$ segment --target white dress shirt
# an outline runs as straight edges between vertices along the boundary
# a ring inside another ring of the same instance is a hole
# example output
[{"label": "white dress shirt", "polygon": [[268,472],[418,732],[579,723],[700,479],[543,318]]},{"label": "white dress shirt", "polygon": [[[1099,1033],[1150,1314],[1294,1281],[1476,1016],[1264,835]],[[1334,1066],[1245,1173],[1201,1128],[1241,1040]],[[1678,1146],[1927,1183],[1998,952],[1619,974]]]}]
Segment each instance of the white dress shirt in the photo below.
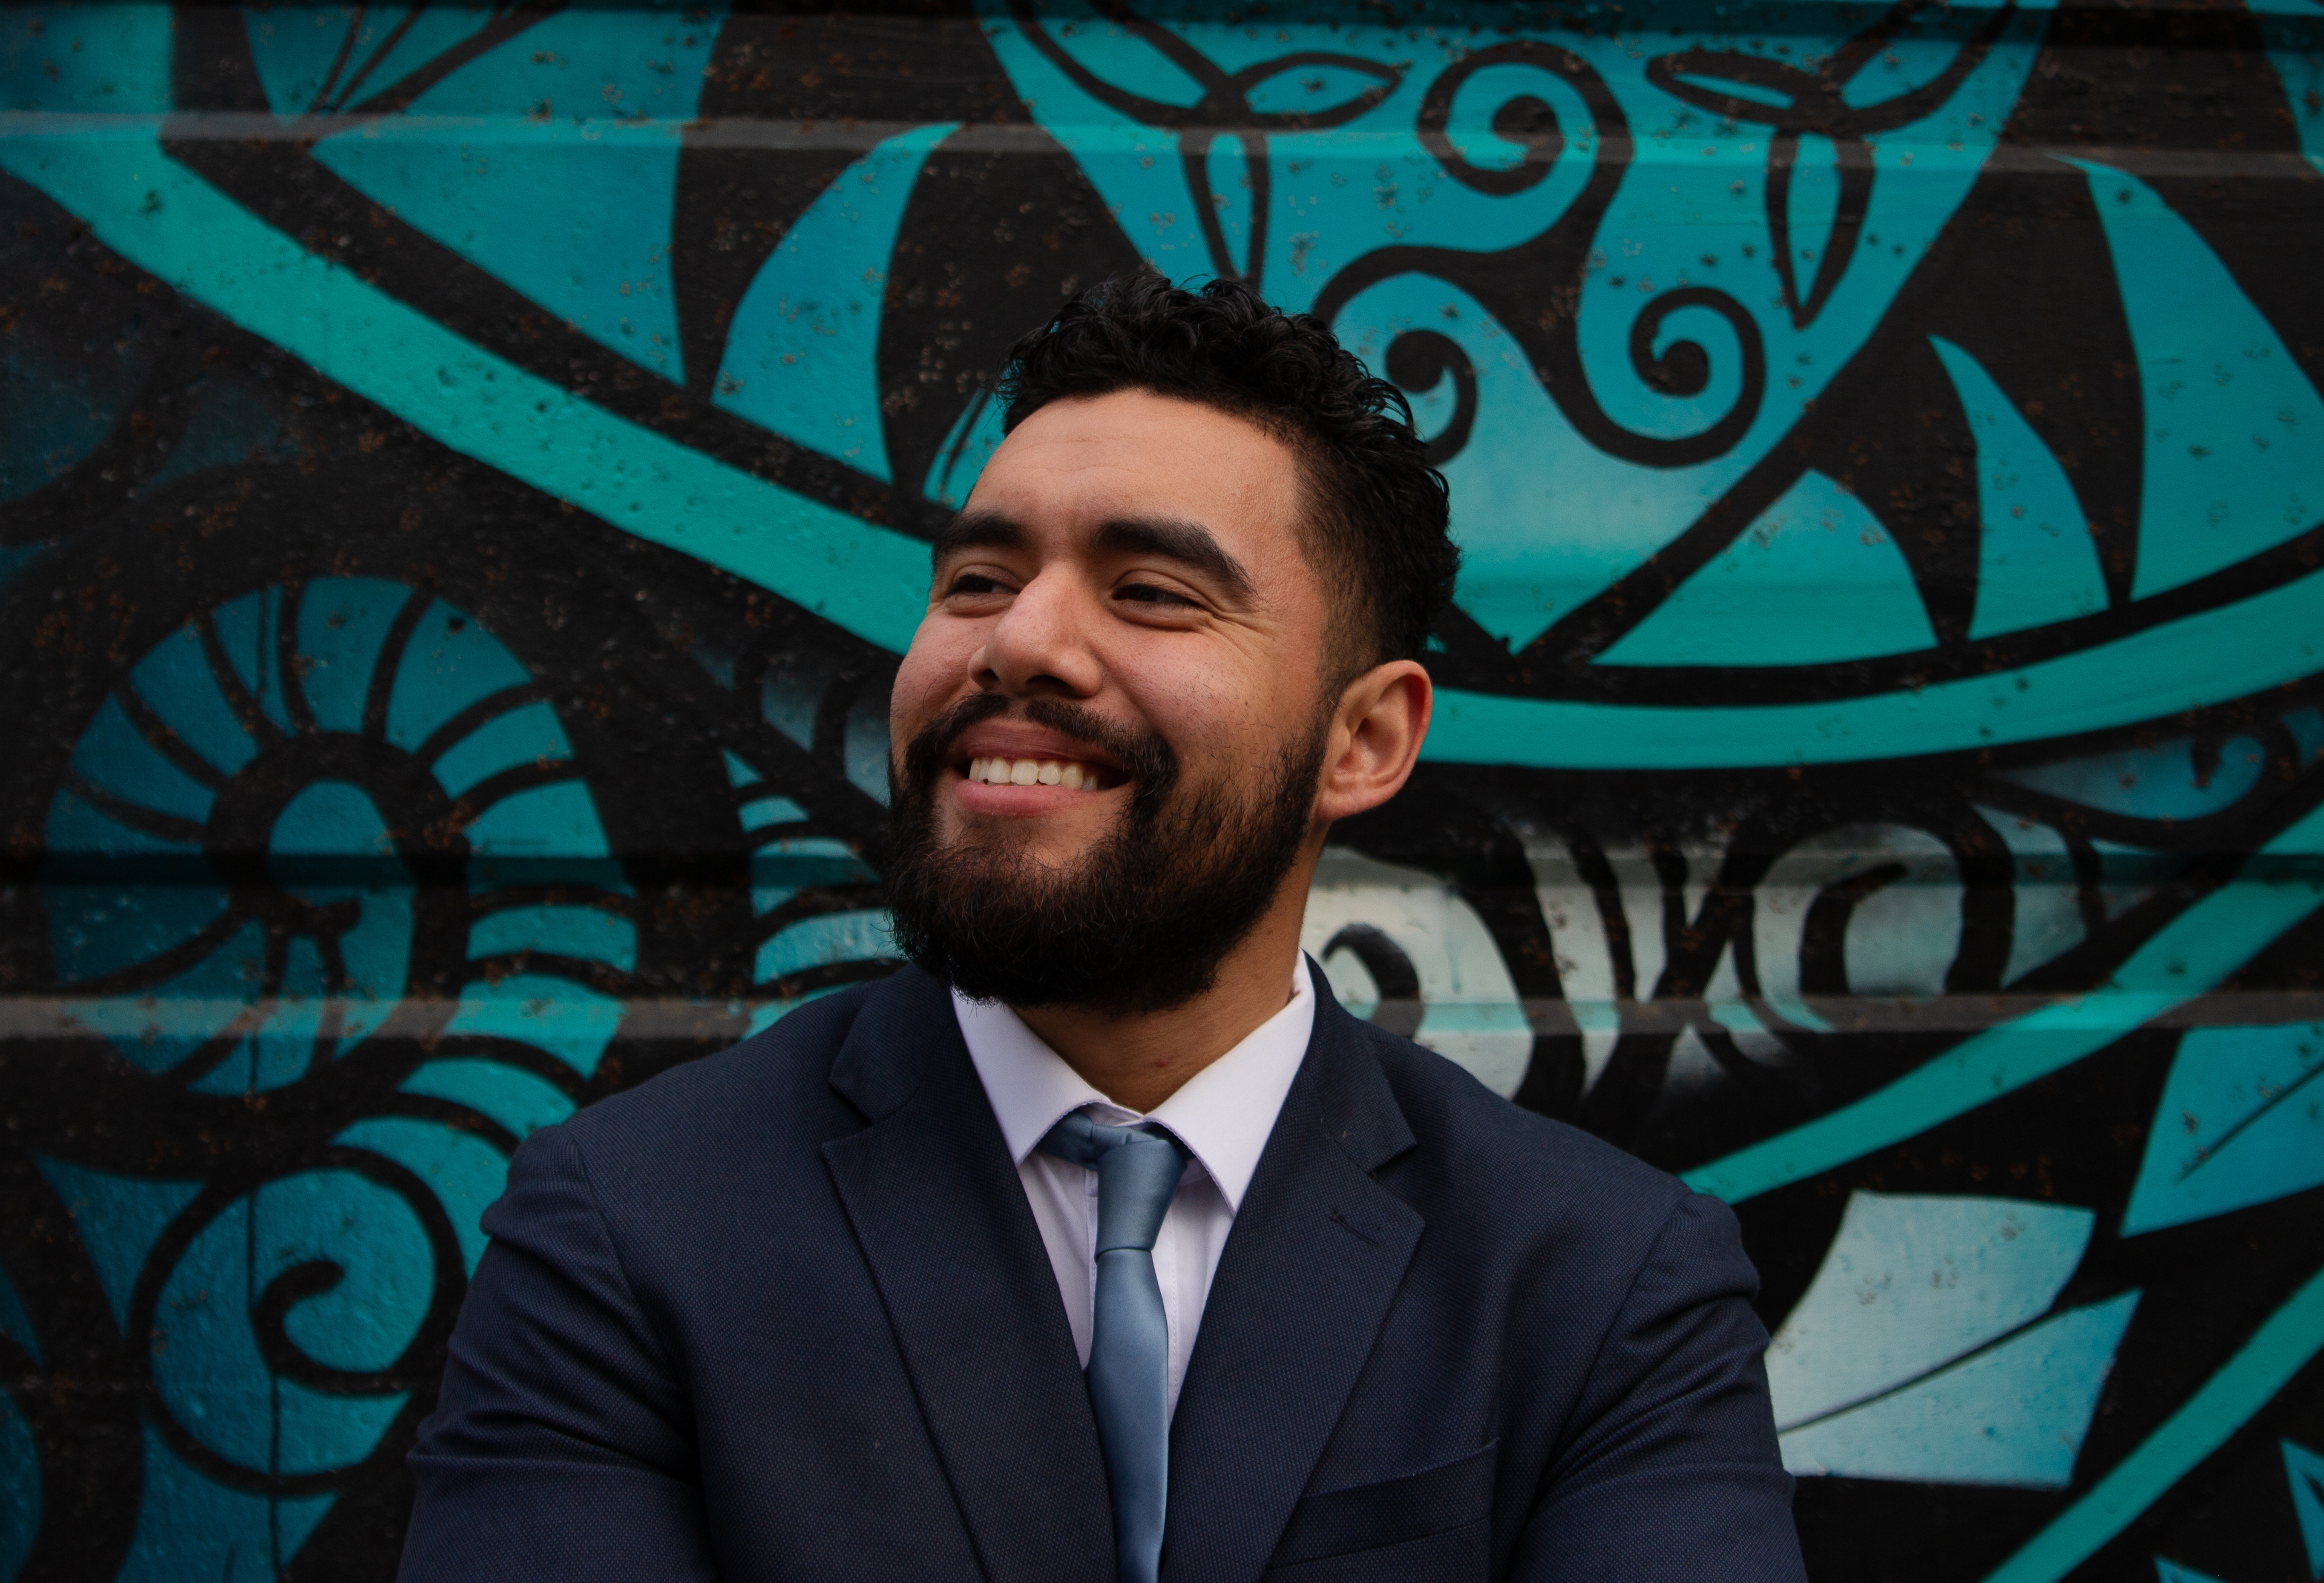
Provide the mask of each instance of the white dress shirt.
[{"label": "white dress shirt", "polygon": [[953,997],[959,1025],[1019,1175],[1055,1273],[1082,1365],[1088,1365],[1093,1328],[1099,1179],[1092,1169],[1035,1152],[1061,1117],[1079,1109],[1102,1125],[1156,1124],[1174,1135],[1191,1154],[1153,1250],[1169,1335],[1168,1405],[1175,1410],[1209,1289],[1238,1209],[1310,1040],[1315,1004],[1304,959],[1293,968],[1290,1000],[1281,1010],[1144,1116],[1123,1109],[1089,1085],[1007,1006]]}]

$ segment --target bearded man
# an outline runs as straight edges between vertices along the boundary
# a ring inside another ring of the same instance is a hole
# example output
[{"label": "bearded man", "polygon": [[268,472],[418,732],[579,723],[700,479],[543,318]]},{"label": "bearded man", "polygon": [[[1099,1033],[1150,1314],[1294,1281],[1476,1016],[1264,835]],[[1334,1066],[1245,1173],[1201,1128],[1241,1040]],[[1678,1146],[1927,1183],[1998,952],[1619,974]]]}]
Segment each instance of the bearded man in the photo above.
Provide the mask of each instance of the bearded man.
[{"label": "bearded man", "polygon": [[1445,495],[1401,401],[1309,317],[1283,315],[1231,281],[1189,293],[1148,275],[1100,287],[1018,346],[1005,388],[1007,436],[935,550],[929,604],[891,695],[895,976],[806,1004],[760,1036],[534,1134],[514,1159],[420,1446],[405,1579],[986,1579],[1004,1583],[1498,1578],[1755,1583],[1802,1576],[1763,1374],[1753,1275],[1727,1209],[1591,1137],[1512,1107],[1449,1062],[1344,1013],[1297,943],[1310,879],[1333,822],[1387,801],[1412,773],[1432,707],[1421,650],[1454,575]]}]

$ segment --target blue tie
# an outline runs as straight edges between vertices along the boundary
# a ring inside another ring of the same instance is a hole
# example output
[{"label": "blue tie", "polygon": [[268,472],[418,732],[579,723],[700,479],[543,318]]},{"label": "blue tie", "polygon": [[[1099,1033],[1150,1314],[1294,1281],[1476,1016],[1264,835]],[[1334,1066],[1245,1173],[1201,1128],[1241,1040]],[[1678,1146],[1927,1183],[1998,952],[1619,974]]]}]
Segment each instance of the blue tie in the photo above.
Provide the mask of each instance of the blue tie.
[{"label": "blue tie", "polygon": [[1095,1171],[1100,1180],[1093,1326],[1087,1379],[1113,1500],[1120,1583],[1157,1583],[1167,1492],[1169,1337],[1151,1251],[1187,1159],[1186,1150],[1167,1134],[1099,1125],[1078,1112],[1065,1116],[1042,1140],[1038,1151]]}]

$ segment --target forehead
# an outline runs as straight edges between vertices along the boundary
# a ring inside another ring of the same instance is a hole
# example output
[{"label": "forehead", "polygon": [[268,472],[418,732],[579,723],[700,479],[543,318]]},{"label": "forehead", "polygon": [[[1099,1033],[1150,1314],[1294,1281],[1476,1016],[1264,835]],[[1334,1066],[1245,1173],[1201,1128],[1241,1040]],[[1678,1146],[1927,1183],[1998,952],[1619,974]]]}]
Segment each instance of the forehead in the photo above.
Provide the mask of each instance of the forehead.
[{"label": "forehead", "polygon": [[1026,419],[992,454],[970,496],[969,511],[999,513],[1034,531],[1083,534],[1122,516],[1165,516],[1199,523],[1223,541],[1232,538],[1235,553],[1267,558],[1272,550],[1294,552],[1300,491],[1297,459],[1290,448],[1253,422],[1195,403],[1138,390],[1052,402]]}]

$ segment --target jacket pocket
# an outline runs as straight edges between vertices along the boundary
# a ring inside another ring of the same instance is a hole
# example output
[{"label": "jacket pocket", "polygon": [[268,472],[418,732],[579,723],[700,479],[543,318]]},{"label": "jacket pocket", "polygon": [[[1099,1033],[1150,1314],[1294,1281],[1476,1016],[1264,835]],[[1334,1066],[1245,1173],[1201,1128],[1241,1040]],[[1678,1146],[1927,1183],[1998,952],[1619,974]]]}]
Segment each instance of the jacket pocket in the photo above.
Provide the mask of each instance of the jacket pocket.
[{"label": "jacket pocket", "polygon": [[1295,1508],[1268,1565],[1267,1576],[1303,1579],[1341,1576],[1344,1568],[1310,1565],[1337,1559],[1361,1565],[1344,1574],[1351,1578],[1371,1575],[1372,1560],[1398,1569],[1378,1575],[1416,1578],[1482,1576],[1488,1560],[1490,1507],[1498,1440],[1470,1455],[1411,1475],[1306,1496]]}]

